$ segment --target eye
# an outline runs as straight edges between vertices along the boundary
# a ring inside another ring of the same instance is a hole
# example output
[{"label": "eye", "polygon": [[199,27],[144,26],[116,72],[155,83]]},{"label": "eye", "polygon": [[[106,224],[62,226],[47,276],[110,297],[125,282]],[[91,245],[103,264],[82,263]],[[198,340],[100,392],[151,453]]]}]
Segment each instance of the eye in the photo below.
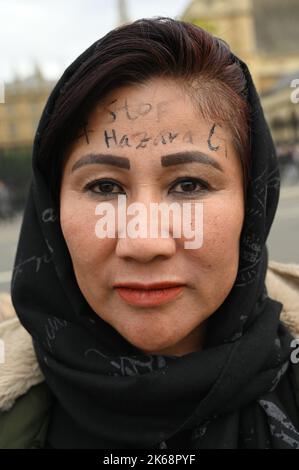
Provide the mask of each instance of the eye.
[{"label": "eye", "polygon": [[[93,194],[99,195],[108,196],[112,194],[124,194],[124,192],[120,185],[114,181],[109,179],[101,179],[103,180],[98,180],[90,182],[85,186],[84,191],[87,191]],[[119,189],[117,192],[117,188]]]},{"label": "eye", "polygon": [[[172,189],[173,191],[172,192],[189,195],[187,194],[190,194],[201,193],[208,190],[210,187],[208,183],[204,181],[197,178],[185,177],[176,181],[175,184],[169,189]],[[181,190],[174,190],[173,189],[177,187],[181,187]]]}]

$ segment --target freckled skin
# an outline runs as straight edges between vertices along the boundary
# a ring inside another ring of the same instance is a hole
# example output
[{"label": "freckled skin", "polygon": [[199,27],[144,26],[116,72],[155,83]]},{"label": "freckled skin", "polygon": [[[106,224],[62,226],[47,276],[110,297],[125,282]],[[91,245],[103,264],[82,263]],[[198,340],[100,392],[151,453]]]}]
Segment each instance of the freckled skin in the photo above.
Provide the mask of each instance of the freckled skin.
[{"label": "freckled skin", "polygon": [[[73,263],[75,275],[80,289],[94,312],[113,327],[132,344],[145,353],[181,355],[201,349],[207,320],[223,302],[231,290],[237,274],[239,255],[239,242],[244,216],[244,207],[241,162],[232,145],[230,132],[223,126],[216,126],[213,138],[219,147],[218,151],[210,150],[207,142],[213,121],[207,121],[197,114],[194,104],[174,81],[157,78],[141,85],[125,86],[110,93],[105,102],[126,103],[127,109],[138,109],[140,103],[150,103],[152,107],[150,111],[133,120],[128,119],[126,111],[118,110],[113,124],[105,106],[98,105],[89,117],[88,126],[92,131],[88,136],[89,144],[83,135],[75,141],[67,157],[63,173],[61,192],[61,226]],[[203,247],[196,249],[184,249],[184,238],[146,239],[114,238],[98,239],[95,234],[95,225],[99,218],[95,213],[95,208],[101,201],[117,204],[117,191],[123,191],[127,198],[127,205],[134,202],[141,202],[147,205],[151,202],[179,202],[202,201],[204,206]],[[130,305],[120,298],[112,285],[117,282],[156,282],[162,280],[180,281],[186,284],[180,296],[166,304],[149,308],[143,308]],[[177,138],[166,144],[154,145],[152,141],[148,142],[145,148],[114,147],[108,150],[104,138],[105,129],[111,131],[112,125],[117,134],[131,136],[145,131],[150,135],[157,136],[161,130],[175,132],[181,135],[192,132],[193,142]],[[216,159],[223,168],[223,172],[209,166],[197,163],[182,164],[166,168],[161,165],[161,155],[193,150],[197,150]],[[71,173],[71,168],[79,158],[91,152],[100,153],[111,153],[131,159],[130,170],[97,164],[85,165]],[[177,177],[199,177],[213,188],[186,198],[181,185],[175,185],[179,195],[173,192],[173,184]],[[90,180],[108,178],[115,180],[120,187],[114,187],[115,193],[106,197],[82,191],[84,187]]]}]

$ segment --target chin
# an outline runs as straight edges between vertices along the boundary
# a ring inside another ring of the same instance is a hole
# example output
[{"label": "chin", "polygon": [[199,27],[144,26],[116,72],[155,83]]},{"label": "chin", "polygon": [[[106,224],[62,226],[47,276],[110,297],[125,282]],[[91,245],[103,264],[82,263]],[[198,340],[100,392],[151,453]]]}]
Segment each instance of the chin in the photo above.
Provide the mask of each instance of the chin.
[{"label": "chin", "polygon": [[[163,338],[159,337],[152,338],[148,336],[144,341],[139,336],[138,338],[134,337],[126,337],[127,341],[128,341],[134,346],[139,349],[142,353],[147,354],[152,354],[156,355],[163,354],[167,355],[168,353],[167,350],[175,349],[175,345],[181,341],[181,338],[175,339],[170,340],[169,338],[163,340]],[[171,353],[168,354],[173,355]]]}]

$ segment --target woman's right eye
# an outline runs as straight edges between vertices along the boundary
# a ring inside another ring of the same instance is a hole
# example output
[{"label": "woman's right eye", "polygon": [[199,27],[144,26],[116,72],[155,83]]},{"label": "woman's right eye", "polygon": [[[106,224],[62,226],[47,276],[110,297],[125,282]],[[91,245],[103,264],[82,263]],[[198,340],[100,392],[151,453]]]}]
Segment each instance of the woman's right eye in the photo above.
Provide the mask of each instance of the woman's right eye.
[{"label": "woman's right eye", "polygon": [[[112,194],[125,194],[120,185],[112,180],[97,180],[89,183],[85,186],[84,191],[87,191],[97,195],[108,196]],[[116,187],[120,189],[120,191],[113,191]]]}]

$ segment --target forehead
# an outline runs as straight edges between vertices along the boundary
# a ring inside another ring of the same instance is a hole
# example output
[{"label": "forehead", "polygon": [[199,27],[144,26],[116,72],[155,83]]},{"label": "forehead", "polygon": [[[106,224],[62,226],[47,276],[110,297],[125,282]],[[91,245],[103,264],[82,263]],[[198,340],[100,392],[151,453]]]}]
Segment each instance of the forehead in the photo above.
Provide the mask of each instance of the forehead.
[{"label": "forehead", "polygon": [[96,106],[90,117],[90,121],[97,121],[102,124],[108,124],[115,123],[125,125],[140,125],[144,123],[155,125],[169,124],[183,121],[187,117],[191,117],[194,121],[195,107],[194,103],[178,83],[171,79],[155,78],[141,84],[127,85],[112,91]]},{"label": "forehead", "polygon": [[[223,125],[213,122],[213,119],[205,119],[200,113],[196,99],[191,97],[178,82],[171,79],[161,78],[154,78],[142,84],[125,85],[112,91],[96,104],[89,116],[84,128],[80,133],[81,138],[78,146],[94,143],[104,148],[117,147],[125,152],[129,147],[138,147],[138,142],[143,141],[141,148],[157,147],[159,144],[166,145],[170,143],[174,147],[180,144],[199,143],[203,140],[207,143],[210,134],[219,142],[228,142],[230,138],[230,133]],[[217,149],[220,145],[214,145]]]},{"label": "forehead", "polygon": [[144,172],[148,170],[152,164],[160,166],[161,155],[198,151],[218,160],[223,168],[230,173],[241,170],[241,164],[232,142],[231,133],[224,125],[205,118],[200,113],[196,98],[190,96],[181,85],[172,79],[154,78],[145,83],[122,86],[112,91],[96,104],[65,156],[64,166],[70,167],[84,155],[95,153],[123,156],[131,160],[132,167]]}]

